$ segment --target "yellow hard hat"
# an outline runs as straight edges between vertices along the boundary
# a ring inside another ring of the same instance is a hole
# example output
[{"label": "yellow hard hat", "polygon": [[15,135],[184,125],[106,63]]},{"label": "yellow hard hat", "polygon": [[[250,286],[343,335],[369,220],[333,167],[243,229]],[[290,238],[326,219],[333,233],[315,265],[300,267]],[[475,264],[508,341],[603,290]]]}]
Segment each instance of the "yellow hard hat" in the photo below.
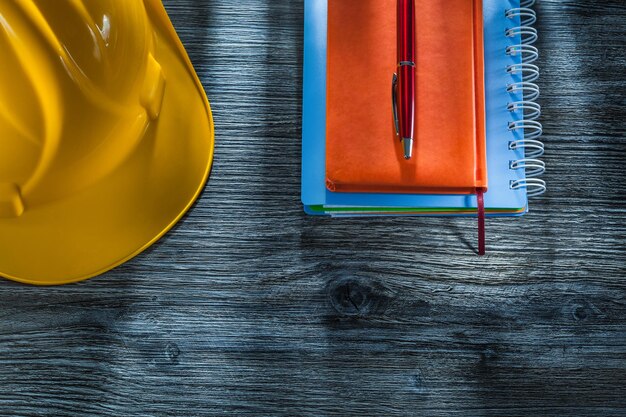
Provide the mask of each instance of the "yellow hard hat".
[{"label": "yellow hard hat", "polygon": [[204,90],[160,0],[1,0],[0,5],[0,219],[0,275],[21,282],[44,285],[74,282],[100,274],[122,263],[147,248],[175,224],[196,199],[206,183],[213,155],[214,135],[211,112]]}]

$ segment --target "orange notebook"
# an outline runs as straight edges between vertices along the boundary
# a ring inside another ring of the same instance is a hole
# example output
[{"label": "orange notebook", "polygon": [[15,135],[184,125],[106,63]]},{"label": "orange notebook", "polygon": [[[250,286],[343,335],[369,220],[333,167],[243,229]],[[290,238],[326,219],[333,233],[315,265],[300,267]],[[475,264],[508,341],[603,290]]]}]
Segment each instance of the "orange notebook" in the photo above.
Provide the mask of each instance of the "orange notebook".
[{"label": "orange notebook", "polygon": [[397,68],[396,0],[328,0],[327,113],[326,175],[328,190],[346,192],[377,192],[447,194],[474,194],[478,188],[487,188],[485,127],[482,0],[416,0],[417,98],[416,130],[413,159],[405,160],[393,123],[391,95],[392,77]]}]

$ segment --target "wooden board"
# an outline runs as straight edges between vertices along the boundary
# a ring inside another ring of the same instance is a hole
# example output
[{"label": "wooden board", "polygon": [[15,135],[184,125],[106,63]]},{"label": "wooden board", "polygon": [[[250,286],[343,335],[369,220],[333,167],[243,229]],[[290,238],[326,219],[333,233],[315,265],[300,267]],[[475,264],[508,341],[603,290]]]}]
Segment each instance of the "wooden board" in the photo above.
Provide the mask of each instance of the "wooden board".
[{"label": "wooden board", "polygon": [[215,165],[206,191],[187,217],[153,248],[120,268],[84,283],[58,288],[35,288],[0,280],[0,416],[166,416],[227,415],[328,416],[332,415],[425,416],[617,416],[626,414],[626,89],[626,5],[623,1],[543,0],[538,4],[542,76],[541,80],[549,193],[532,203],[531,213],[521,219],[488,220],[488,256],[475,256],[476,220],[423,218],[335,220],[305,216],[299,203],[303,21],[303,0],[168,0],[164,1],[207,90],[214,111],[217,133]]}]

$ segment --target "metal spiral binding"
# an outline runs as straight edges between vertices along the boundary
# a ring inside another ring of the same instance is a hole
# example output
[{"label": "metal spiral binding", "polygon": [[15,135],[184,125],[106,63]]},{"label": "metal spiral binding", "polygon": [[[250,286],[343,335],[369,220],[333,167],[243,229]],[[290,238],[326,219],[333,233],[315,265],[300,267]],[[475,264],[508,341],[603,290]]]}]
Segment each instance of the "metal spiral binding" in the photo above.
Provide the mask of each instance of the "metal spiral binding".
[{"label": "metal spiral binding", "polygon": [[540,76],[539,68],[533,64],[539,57],[538,49],[533,45],[538,39],[538,32],[532,25],[537,21],[536,13],[532,8],[537,0],[521,0],[518,7],[507,9],[505,14],[510,20],[520,18],[520,26],[510,28],[505,31],[505,36],[511,38],[520,37],[522,43],[506,47],[506,54],[512,56],[521,56],[521,63],[509,65],[506,69],[507,73],[519,76],[520,81],[513,82],[507,86],[507,91],[512,94],[522,93],[522,100],[510,102],[507,107],[513,116],[514,121],[510,122],[508,127],[510,131],[524,131],[523,139],[509,141],[509,150],[524,149],[524,158],[510,161],[509,165],[510,169],[515,170],[521,169],[525,170],[525,179],[511,181],[510,188],[515,189],[526,188],[528,197],[541,195],[546,191],[546,182],[538,177],[545,172],[545,163],[539,159],[544,153],[544,145],[539,139],[543,132],[542,124],[536,120],[541,116],[541,107],[536,101],[540,95],[540,89],[535,82]]}]

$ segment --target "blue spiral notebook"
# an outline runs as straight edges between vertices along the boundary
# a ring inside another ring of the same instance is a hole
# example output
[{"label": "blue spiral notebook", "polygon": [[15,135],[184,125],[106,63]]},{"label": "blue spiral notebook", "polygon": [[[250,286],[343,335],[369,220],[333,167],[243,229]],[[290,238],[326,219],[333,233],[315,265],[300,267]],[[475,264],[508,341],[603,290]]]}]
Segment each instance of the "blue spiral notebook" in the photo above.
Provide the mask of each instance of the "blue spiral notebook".
[{"label": "blue spiral notebook", "polygon": [[[525,140],[525,129],[532,125],[528,120],[529,99],[524,76],[529,73],[521,60],[529,55],[526,45],[535,40],[522,36],[523,31],[514,29],[525,28],[534,23],[524,19],[519,0],[484,0],[485,50],[486,135],[489,190],[485,195],[485,205],[488,216],[518,216],[528,211],[528,195],[533,188],[525,173],[530,165],[528,146],[539,141]],[[327,0],[305,0],[305,21],[302,165],[302,202],[307,213],[315,215],[350,216],[380,215],[476,215],[476,195],[385,194],[375,193],[352,193],[330,192],[325,185],[326,95]]]}]

